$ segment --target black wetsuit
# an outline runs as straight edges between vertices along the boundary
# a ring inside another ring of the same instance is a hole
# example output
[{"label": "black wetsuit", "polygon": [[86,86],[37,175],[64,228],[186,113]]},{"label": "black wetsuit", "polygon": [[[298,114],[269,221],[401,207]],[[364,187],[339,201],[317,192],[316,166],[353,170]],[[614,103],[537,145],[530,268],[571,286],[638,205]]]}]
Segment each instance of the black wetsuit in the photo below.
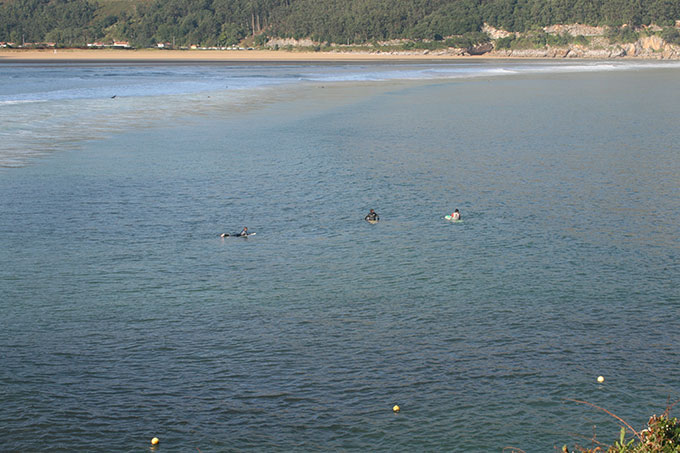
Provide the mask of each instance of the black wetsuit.
[{"label": "black wetsuit", "polygon": [[365,218],[366,221],[379,221],[379,217],[377,213],[374,212],[370,212]]}]

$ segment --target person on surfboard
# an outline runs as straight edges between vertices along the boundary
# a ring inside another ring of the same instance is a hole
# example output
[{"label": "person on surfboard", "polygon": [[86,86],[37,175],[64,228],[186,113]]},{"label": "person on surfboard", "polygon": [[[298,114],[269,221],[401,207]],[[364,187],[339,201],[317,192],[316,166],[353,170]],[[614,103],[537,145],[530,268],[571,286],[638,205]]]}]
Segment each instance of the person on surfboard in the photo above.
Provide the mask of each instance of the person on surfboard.
[{"label": "person on surfboard", "polygon": [[365,216],[365,220],[369,222],[375,222],[379,221],[379,217],[377,213],[373,210],[375,209],[370,209],[370,212]]},{"label": "person on surfboard", "polygon": [[458,209],[455,209],[453,213],[451,215],[451,219],[454,220],[460,220],[460,213]]},{"label": "person on surfboard", "polygon": [[[249,235],[247,226],[246,228],[245,226],[242,231],[236,235],[234,236],[239,237],[246,237]],[[231,236],[229,233],[222,233],[220,236],[223,238]]]}]

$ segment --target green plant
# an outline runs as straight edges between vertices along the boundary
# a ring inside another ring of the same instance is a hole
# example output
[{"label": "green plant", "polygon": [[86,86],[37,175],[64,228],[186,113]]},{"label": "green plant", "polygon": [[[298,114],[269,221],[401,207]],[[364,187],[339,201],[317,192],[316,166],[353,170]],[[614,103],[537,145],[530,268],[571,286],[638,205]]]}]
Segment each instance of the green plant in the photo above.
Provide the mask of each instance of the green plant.
[{"label": "green plant", "polygon": [[508,36],[510,37],[499,38],[495,43],[495,47],[498,49],[508,49],[512,48],[513,42],[515,41],[515,37],[513,36]]},{"label": "green plant", "polygon": [[628,26],[622,27],[611,27],[607,30],[606,35],[607,39],[612,43],[633,43],[639,39],[639,34],[633,28]]},{"label": "green plant", "polygon": [[[576,445],[573,450],[586,453],[680,453],[680,420],[676,417],[670,417],[670,411],[677,402],[669,405],[661,416],[654,415],[649,419],[647,428],[639,432],[634,429],[621,418],[607,410],[586,401],[570,400],[575,402],[582,403],[603,411],[615,418],[622,424],[619,440],[610,446],[599,446],[589,450]],[[626,427],[634,435],[626,441]],[[570,453],[566,445],[561,449],[565,453]]]},{"label": "green plant", "polygon": [[625,439],[626,431],[625,427],[621,427],[619,440],[612,446],[610,447],[608,451],[613,453],[615,452],[620,453],[624,453],[631,450],[628,449],[635,443],[635,438],[630,439],[627,443]]},{"label": "green plant", "polygon": [[406,50],[411,50],[415,49],[420,50],[436,50],[445,48],[448,46],[442,41],[413,41],[415,42],[406,43],[402,46]]},{"label": "green plant", "polygon": [[254,42],[255,46],[261,47],[265,45],[268,41],[268,37],[264,34],[259,34],[254,37]]},{"label": "green plant", "polygon": [[673,44],[680,44],[680,31],[673,27],[664,28],[661,34],[662,39],[668,43]]},{"label": "green plant", "polygon": [[589,39],[586,37],[582,35],[579,35],[575,37],[573,41],[574,43],[580,45],[585,46],[589,44]]},{"label": "green plant", "polygon": [[641,452],[675,453],[680,452],[680,422],[677,417],[670,418],[669,413],[669,408],[660,416],[653,415],[648,422],[648,428],[644,430],[640,433],[642,438],[640,449],[630,451]]},{"label": "green plant", "polygon": [[464,48],[472,47],[473,46],[486,43],[490,41],[489,37],[486,33],[480,32],[469,32],[460,36],[456,36],[446,39],[445,43],[447,47]]}]

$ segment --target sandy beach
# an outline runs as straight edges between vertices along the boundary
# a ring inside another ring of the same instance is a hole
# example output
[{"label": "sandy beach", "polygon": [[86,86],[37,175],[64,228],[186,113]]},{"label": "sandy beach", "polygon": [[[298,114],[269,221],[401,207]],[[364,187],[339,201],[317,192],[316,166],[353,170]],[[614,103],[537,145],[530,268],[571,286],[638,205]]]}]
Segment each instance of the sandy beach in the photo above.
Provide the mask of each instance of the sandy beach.
[{"label": "sandy beach", "polygon": [[481,57],[475,56],[441,55],[433,53],[424,54],[329,52],[300,52],[253,50],[161,50],[150,49],[136,50],[112,49],[55,49],[9,49],[0,49],[0,62],[19,61],[59,62],[73,61],[157,61],[236,62],[240,61],[261,62],[326,61],[376,61],[399,60],[444,60],[477,59]]},{"label": "sandy beach", "polygon": [[552,49],[536,49],[508,51],[494,51],[481,55],[464,55],[435,51],[388,52],[336,51],[331,52],[254,50],[175,50],[153,49],[11,49],[0,49],[0,62],[52,62],[56,63],[75,62],[189,62],[293,62],[374,61],[442,61],[491,59],[498,60],[530,60],[534,59],[549,60],[579,59],[590,60],[679,60],[680,54],[672,49],[662,54],[646,50],[643,54],[614,55],[609,51],[597,50],[581,50],[566,57],[567,49],[558,50]]}]

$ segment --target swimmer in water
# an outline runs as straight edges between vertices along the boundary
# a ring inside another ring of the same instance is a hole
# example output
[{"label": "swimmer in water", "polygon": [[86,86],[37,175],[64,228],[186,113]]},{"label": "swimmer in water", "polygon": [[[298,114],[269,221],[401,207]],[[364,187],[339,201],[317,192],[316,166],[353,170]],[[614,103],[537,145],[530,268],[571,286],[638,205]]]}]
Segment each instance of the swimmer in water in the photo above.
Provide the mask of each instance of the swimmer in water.
[{"label": "swimmer in water", "polygon": [[365,220],[371,222],[375,222],[379,221],[379,217],[377,213],[373,210],[375,209],[370,209],[370,212],[365,216]]},{"label": "swimmer in water", "polygon": [[460,220],[460,213],[458,209],[455,209],[453,213],[451,215],[451,219],[454,220]]}]

